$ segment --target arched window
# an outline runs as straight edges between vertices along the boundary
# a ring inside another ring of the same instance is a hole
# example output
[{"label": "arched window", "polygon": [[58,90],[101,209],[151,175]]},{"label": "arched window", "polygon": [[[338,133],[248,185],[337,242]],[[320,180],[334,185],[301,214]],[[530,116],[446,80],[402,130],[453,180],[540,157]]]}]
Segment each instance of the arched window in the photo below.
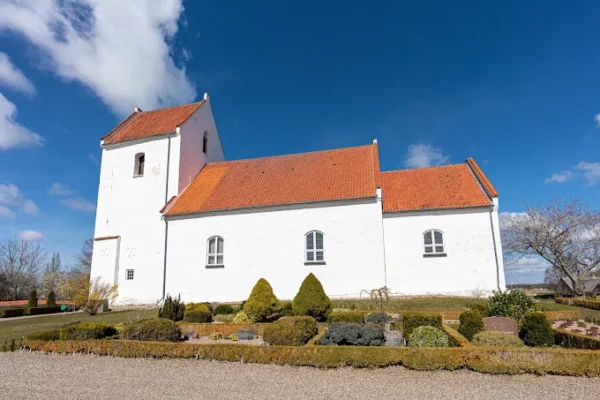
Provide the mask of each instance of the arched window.
[{"label": "arched window", "polygon": [[145,154],[143,153],[137,153],[135,157],[134,176],[142,176],[144,175],[145,161]]},{"label": "arched window", "polygon": [[436,230],[428,230],[423,234],[424,242],[424,250],[425,254],[444,254],[445,252],[444,236],[442,231]]},{"label": "arched window", "polygon": [[206,154],[207,154],[208,148],[208,132],[205,131],[204,133],[203,140],[203,153]]},{"label": "arched window", "polygon": [[309,231],[305,236],[305,263],[324,263],[324,236],[322,232],[316,231]]},{"label": "arched window", "polygon": [[207,266],[224,266],[224,239],[219,236],[213,236],[208,239],[207,244]]}]

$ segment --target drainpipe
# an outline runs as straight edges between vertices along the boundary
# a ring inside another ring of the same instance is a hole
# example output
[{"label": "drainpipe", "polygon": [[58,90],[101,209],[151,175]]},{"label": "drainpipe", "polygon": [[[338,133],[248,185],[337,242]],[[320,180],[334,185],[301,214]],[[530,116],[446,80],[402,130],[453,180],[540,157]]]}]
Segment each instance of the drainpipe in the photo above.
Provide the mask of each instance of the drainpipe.
[{"label": "drainpipe", "polygon": [[[168,224],[166,217],[163,217],[165,224],[164,246],[163,253],[164,256],[163,261],[163,279],[162,298],[158,302],[159,304],[163,302],[165,298],[166,293],[166,275],[167,253]],[[171,136],[170,132],[167,136],[168,142],[167,160],[166,173],[166,178],[164,204],[167,204],[168,198],[169,181],[170,173],[170,162],[171,140]]]},{"label": "drainpipe", "polygon": [[493,217],[493,213],[496,206],[495,203],[490,211],[490,223],[492,235],[493,244],[495,260],[496,265],[497,285],[498,291],[501,291],[500,282],[500,269],[498,255],[498,251],[496,243],[496,237],[494,228]]}]

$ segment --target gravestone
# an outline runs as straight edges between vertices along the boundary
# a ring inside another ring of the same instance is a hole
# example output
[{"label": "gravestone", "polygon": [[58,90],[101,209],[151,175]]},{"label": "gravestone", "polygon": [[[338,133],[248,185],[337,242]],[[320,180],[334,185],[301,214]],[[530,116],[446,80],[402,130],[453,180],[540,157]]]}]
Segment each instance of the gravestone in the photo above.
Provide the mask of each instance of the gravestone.
[{"label": "gravestone", "polygon": [[509,318],[501,317],[493,316],[495,317],[489,317],[483,318],[484,324],[484,331],[490,331],[499,332],[511,334],[518,337],[518,330],[517,321],[513,319]]}]

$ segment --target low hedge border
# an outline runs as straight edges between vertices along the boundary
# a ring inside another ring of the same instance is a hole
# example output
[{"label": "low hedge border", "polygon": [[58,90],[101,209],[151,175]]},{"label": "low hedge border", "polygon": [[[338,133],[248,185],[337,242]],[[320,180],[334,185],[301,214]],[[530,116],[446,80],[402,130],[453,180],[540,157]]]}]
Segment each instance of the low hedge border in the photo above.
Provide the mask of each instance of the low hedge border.
[{"label": "low hedge border", "polygon": [[600,301],[574,298],[559,298],[555,299],[555,303],[562,304],[572,306],[577,306],[591,309],[596,310],[600,310]]},{"label": "low hedge border", "polygon": [[45,306],[43,307],[33,307],[29,308],[29,315],[43,315],[47,314],[60,313],[61,311],[61,306]]},{"label": "low hedge border", "polygon": [[600,339],[583,335],[570,332],[563,330],[558,329],[554,329],[555,333],[555,343],[565,348],[572,349],[600,350]]},{"label": "low hedge border", "polygon": [[587,350],[542,349],[526,348],[414,348],[323,346],[250,346],[235,344],[198,344],[112,340],[66,341],[43,341],[25,340],[24,347],[34,351],[69,354],[78,353],[115,356],[130,358],[184,358],[253,363],[269,363],[282,365],[309,366],[324,368],[350,367],[369,368],[399,365],[418,370],[453,370],[466,368],[475,371],[496,374],[513,374],[526,373],[600,377],[600,352]]},{"label": "low hedge border", "polygon": [[566,320],[577,320],[583,318],[583,313],[580,311],[544,311],[543,314],[547,317],[549,321]]},{"label": "low hedge border", "polygon": [[212,333],[219,333],[225,335],[229,335],[244,330],[253,330],[257,335],[262,336],[266,327],[270,325],[269,323],[221,323],[217,324],[207,323],[196,323],[178,322],[183,334],[194,332],[200,336],[208,336]]},{"label": "low hedge border", "polygon": [[15,317],[24,316],[24,308],[9,308],[7,309],[1,309],[0,312],[0,317],[3,318],[11,318]]},{"label": "low hedge border", "polygon": [[465,337],[456,330],[446,324],[442,324],[443,329],[447,334],[452,344],[456,347],[473,347],[472,343]]}]

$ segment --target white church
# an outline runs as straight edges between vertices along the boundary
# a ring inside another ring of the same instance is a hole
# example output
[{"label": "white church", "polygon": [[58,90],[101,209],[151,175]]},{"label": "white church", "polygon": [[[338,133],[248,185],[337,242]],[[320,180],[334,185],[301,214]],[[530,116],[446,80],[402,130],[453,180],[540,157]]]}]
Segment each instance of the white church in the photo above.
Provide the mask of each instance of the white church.
[{"label": "white church", "polygon": [[118,286],[117,304],[146,304],[160,302],[166,294],[180,295],[183,301],[240,301],[247,298],[257,280],[264,277],[269,281],[279,299],[292,299],[310,271],[318,277],[330,298],[359,297],[362,291],[386,286],[394,293],[405,295],[468,295],[505,289],[505,282],[498,214],[498,193],[475,161],[469,157],[464,163],[424,168],[388,171],[380,171],[377,141],[361,146],[296,154],[226,161],[213,115],[209,95],[205,94],[201,102],[151,111],[136,110],[101,139],[102,155],[91,275]]}]

